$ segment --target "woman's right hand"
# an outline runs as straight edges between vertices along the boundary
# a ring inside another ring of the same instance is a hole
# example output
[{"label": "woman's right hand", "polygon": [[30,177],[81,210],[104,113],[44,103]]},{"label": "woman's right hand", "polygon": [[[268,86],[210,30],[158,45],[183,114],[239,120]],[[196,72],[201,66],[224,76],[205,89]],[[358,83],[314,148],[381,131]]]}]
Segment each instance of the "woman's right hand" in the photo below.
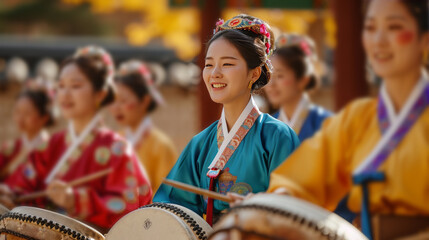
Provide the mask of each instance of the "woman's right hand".
[{"label": "woman's right hand", "polygon": [[[230,207],[233,207],[241,204],[242,202],[243,201],[251,198],[258,194],[266,194],[265,192],[261,192],[256,194],[252,193],[250,193],[245,196],[230,192],[229,191],[226,195],[234,201],[230,202]],[[271,194],[286,195],[291,195],[290,191],[284,188],[278,188]]]},{"label": "woman's right hand", "polygon": [[233,202],[230,202],[230,207],[234,207],[241,204],[242,202],[243,201],[248,199],[254,196],[256,194],[250,193],[246,195],[245,196],[241,195],[235,193],[227,192],[227,196],[233,200]]},{"label": "woman's right hand", "polygon": [[282,188],[278,188],[274,191],[273,192],[274,194],[283,195],[292,195],[290,191],[288,189],[281,187]]}]

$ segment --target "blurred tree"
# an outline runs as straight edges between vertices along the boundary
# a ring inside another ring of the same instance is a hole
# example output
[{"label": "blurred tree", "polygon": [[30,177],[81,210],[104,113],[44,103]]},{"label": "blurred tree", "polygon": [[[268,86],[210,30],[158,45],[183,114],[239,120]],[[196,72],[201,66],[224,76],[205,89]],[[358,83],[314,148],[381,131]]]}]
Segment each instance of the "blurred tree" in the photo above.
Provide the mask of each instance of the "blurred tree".
[{"label": "blurred tree", "polygon": [[41,33],[45,34],[86,35],[105,35],[111,33],[114,28],[114,24],[104,22],[96,16],[92,14],[89,4],[75,5],[65,5],[58,1],[54,0],[35,0],[19,3],[10,8],[0,5],[0,33],[17,34],[36,34]]},{"label": "blurred tree", "polygon": [[90,4],[90,8],[94,13],[107,14],[122,12],[130,12],[139,13],[141,17],[138,20],[129,22],[124,29],[123,33],[131,45],[141,46],[145,45],[154,40],[161,40],[164,45],[169,48],[174,49],[179,58],[186,60],[192,60],[200,51],[200,43],[198,35],[200,27],[199,12],[195,7],[173,8],[169,8],[169,0],[156,0],[154,1],[144,0],[62,0],[63,3],[79,6],[83,4]]}]

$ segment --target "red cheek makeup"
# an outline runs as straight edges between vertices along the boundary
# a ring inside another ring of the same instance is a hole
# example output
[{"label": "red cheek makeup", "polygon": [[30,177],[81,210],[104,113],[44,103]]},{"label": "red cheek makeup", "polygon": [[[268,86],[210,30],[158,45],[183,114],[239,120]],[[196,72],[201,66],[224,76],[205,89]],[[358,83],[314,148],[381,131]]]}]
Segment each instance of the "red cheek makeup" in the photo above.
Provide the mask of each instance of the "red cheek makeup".
[{"label": "red cheek makeup", "polygon": [[402,31],[398,34],[397,38],[397,42],[401,45],[407,45],[413,41],[414,37],[414,33],[410,31]]},{"label": "red cheek makeup", "polygon": [[138,104],[134,103],[130,103],[128,104],[124,107],[128,110],[133,110],[136,106]]}]

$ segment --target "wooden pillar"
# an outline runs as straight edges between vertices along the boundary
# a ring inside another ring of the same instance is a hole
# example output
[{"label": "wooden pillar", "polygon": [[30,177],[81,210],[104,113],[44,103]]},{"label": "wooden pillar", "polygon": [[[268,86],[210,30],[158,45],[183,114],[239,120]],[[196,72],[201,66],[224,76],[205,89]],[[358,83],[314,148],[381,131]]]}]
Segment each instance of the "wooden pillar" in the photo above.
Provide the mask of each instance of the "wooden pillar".
[{"label": "wooden pillar", "polygon": [[[198,64],[203,70],[205,61],[205,52],[206,44],[209,40],[213,34],[213,30],[217,21],[221,16],[221,10],[220,1],[216,0],[206,0],[202,2],[201,11],[201,29],[200,33],[201,45],[201,52],[198,58]],[[198,87],[199,93],[200,126],[201,129],[204,129],[220,117],[221,105],[213,102],[210,97],[203,80],[201,80]]]},{"label": "wooden pillar", "polygon": [[340,109],[349,102],[356,98],[368,95],[369,91],[369,87],[366,80],[365,59],[361,38],[363,23],[363,1],[338,0],[334,0],[333,3],[334,12],[337,26],[337,45],[335,51],[334,59],[335,77],[334,82],[335,100],[336,110]]}]

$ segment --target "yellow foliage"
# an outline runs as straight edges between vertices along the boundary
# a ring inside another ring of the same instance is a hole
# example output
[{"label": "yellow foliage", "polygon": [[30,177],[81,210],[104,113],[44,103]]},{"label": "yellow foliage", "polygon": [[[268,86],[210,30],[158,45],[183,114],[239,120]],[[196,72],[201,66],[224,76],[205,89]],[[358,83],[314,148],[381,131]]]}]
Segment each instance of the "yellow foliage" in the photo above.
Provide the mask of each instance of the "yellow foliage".
[{"label": "yellow foliage", "polygon": [[125,32],[128,38],[128,41],[133,45],[144,45],[148,43],[151,39],[153,37],[153,33],[149,29],[142,25],[137,23],[133,23],[131,24],[130,24],[126,27]]},{"label": "yellow foliage", "polygon": [[122,3],[122,7],[121,5],[122,10],[127,11],[141,11],[147,9],[149,1],[139,0],[123,0]]},{"label": "yellow foliage", "polygon": [[326,14],[324,24],[326,32],[325,41],[326,45],[332,48],[335,48],[336,44],[336,34],[337,28],[334,17],[332,14]]},{"label": "yellow foliage", "polygon": [[[84,2],[90,2],[92,9],[95,13],[110,13],[117,10],[128,11],[136,11],[142,13],[142,21],[128,24],[125,28],[125,34],[130,44],[135,45],[144,45],[156,38],[160,38],[166,46],[174,49],[180,58],[186,60],[194,57],[200,52],[200,43],[197,37],[201,27],[199,10],[195,8],[169,8],[169,0],[61,0],[65,3],[70,4],[80,4]],[[308,32],[310,24],[317,20],[318,17],[315,12],[310,10],[258,9],[224,9],[222,15],[224,19],[228,19],[236,15],[244,12],[269,22],[272,27],[282,32],[294,32],[300,34],[304,34]],[[329,47],[335,46],[335,23],[331,15],[327,14],[324,21],[326,32],[326,41]]]}]

